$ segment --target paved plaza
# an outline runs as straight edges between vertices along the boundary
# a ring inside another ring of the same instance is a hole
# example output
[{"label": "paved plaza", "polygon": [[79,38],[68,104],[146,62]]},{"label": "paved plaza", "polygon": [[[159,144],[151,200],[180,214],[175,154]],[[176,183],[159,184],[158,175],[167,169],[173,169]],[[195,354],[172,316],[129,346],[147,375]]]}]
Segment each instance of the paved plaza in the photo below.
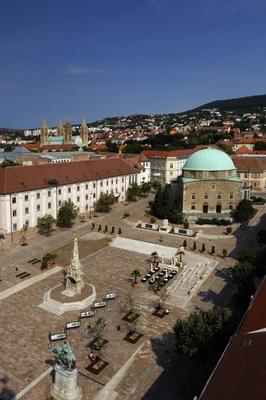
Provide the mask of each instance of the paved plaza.
[{"label": "paved plaza", "polygon": [[[193,398],[192,388],[201,387],[200,374],[194,375],[195,365],[185,363],[174,353],[174,337],[172,331],[176,319],[184,316],[199,307],[207,309],[216,304],[226,305],[233,289],[228,272],[234,261],[230,258],[223,259],[217,256],[224,247],[230,252],[237,242],[247,246],[249,242],[249,232],[243,234],[243,238],[237,235],[230,241],[226,238],[217,240],[197,238],[197,248],[201,248],[204,239],[207,251],[205,255],[197,251],[192,252],[194,239],[187,238],[188,247],[185,253],[186,268],[180,271],[171,283],[172,290],[166,301],[170,314],[162,319],[152,315],[155,303],[158,299],[147,283],[140,283],[136,289],[131,287],[130,273],[137,268],[143,276],[150,268],[150,255],[153,251],[170,258],[175,255],[176,249],[183,244],[184,238],[173,235],[164,235],[161,243],[159,233],[135,228],[133,223],[143,218],[143,213],[148,200],[142,201],[128,206],[118,205],[111,213],[94,219],[96,227],[92,232],[90,221],[47,238],[38,237],[23,249],[17,246],[4,253],[1,259],[0,272],[1,335],[0,348],[1,359],[0,368],[0,400],[7,400],[23,398],[27,400],[46,400],[52,380],[51,375],[51,361],[55,358],[48,350],[48,333],[62,332],[66,322],[78,320],[79,312],[75,311],[58,316],[40,308],[44,293],[63,282],[63,272],[60,266],[44,272],[40,272],[40,265],[31,265],[28,261],[60,248],[71,243],[74,230],[81,241],[96,241],[105,238],[112,239],[114,243],[82,257],[85,282],[95,285],[97,293],[96,300],[100,300],[107,292],[115,292],[118,296],[117,300],[109,302],[106,311],[102,310],[97,311],[96,318],[103,316],[107,322],[106,338],[109,342],[104,349],[104,357],[109,363],[108,367],[97,377],[85,369],[89,362],[87,349],[88,339],[87,335],[89,320],[82,324],[82,329],[70,331],[69,338],[77,355],[80,382],[84,395],[84,400],[102,400],[115,398],[119,400],[153,400],[157,395],[161,399],[175,398],[179,400],[187,400]],[[138,324],[138,330],[145,336],[134,345],[123,340],[126,328],[121,319],[125,312],[126,296],[133,295],[141,315]],[[190,292],[188,302],[179,308],[177,298],[185,289],[187,293],[206,271],[206,264],[213,267],[194,291]],[[100,233],[96,230],[99,224],[123,228],[121,237]],[[16,275],[22,271],[32,274],[22,282]],[[216,255],[211,257],[208,253],[214,244],[216,249]],[[130,213],[129,220],[121,219],[125,211]],[[258,223],[263,214],[262,210],[255,216]],[[164,378],[167,371],[167,391],[164,390]],[[214,232],[221,237],[223,227]],[[121,325],[121,330],[117,330],[117,325]],[[165,288],[170,288],[170,282]]]}]

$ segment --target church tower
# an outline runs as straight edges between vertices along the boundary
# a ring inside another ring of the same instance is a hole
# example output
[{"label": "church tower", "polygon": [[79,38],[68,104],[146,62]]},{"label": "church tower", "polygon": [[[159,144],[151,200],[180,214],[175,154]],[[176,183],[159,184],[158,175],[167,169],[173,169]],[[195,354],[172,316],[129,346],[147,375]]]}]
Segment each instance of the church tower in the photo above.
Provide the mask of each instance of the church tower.
[{"label": "church tower", "polygon": [[64,133],[65,131],[63,123],[62,124],[61,120],[57,128],[57,135],[60,136],[64,136]]},{"label": "church tower", "polygon": [[45,120],[41,124],[40,142],[40,144],[41,146],[49,144],[49,133],[48,126]]},{"label": "church tower", "polygon": [[88,132],[89,132],[87,124],[85,120],[85,118],[82,122],[81,126],[80,127],[80,135],[82,142],[84,146],[88,146]]},{"label": "church tower", "polygon": [[72,126],[70,122],[71,121],[67,121],[64,126],[64,144],[72,144]]}]

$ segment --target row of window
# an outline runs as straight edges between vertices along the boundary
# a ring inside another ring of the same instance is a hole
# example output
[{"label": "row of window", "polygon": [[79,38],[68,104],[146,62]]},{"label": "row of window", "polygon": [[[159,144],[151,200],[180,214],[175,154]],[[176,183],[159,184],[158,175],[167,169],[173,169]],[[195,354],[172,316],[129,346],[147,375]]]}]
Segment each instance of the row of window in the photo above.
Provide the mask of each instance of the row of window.
[{"label": "row of window", "polygon": [[[228,209],[231,210],[233,209],[234,205],[233,203],[229,203],[228,205]],[[191,206],[191,210],[196,210],[196,205],[192,203]],[[219,203],[217,206],[220,207],[221,210],[221,206]],[[207,206],[209,205],[205,204],[206,207],[209,207]]]},{"label": "row of window", "polygon": [[[229,199],[233,199],[234,198],[234,194],[233,193],[229,193],[231,194],[228,194],[228,197]],[[222,199],[222,194],[217,194],[216,198],[220,200]],[[204,194],[204,198],[205,200],[209,199],[209,195],[208,194]],[[191,197],[192,200],[195,200],[196,198],[196,194],[192,194]]]},{"label": "row of window", "polygon": [[[117,184],[118,184],[118,179],[112,179],[109,181],[107,179],[106,184],[106,186],[109,186],[109,182],[110,182],[110,185]],[[12,203],[15,204],[16,204],[17,200],[16,196],[13,196],[12,199]],[[29,201],[29,196],[27,193],[24,197],[24,201]],[[132,181],[136,181],[137,177],[137,175],[133,175],[135,176],[132,176]],[[36,194],[36,198],[39,199],[40,199],[40,192],[37,192]],[[60,187],[58,190],[58,195],[60,195],[62,194],[62,190]],[[50,197],[51,197],[51,192],[49,189],[47,192],[47,196]],[[85,186],[85,190],[87,190],[89,189],[89,185],[87,183]],[[79,193],[80,189],[80,187],[81,186],[77,185],[76,189]],[[72,189],[71,187],[68,187],[68,193],[71,193]],[[94,181],[93,185],[93,188],[96,188],[96,183]],[[100,186],[102,187],[103,185],[103,181],[100,181]],[[123,184],[124,182],[124,178],[122,178],[121,180]]]},{"label": "row of window", "polygon": [[[16,217],[17,215],[17,210],[13,210],[12,213],[13,217]],[[36,207],[36,211],[41,211],[41,207],[39,203]],[[24,211],[25,214],[29,214],[29,207],[26,207]],[[79,203],[80,201],[80,196],[77,196],[76,201],[76,203]],[[51,205],[50,201],[47,205],[47,208],[50,209],[51,209]],[[60,205],[61,207],[62,202],[60,199],[58,202],[59,207]],[[94,193],[92,194],[91,194],[94,199],[96,198],[96,194]],[[85,197],[86,200],[90,199],[89,198],[88,194],[86,194]],[[114,192],[114,190],[112,188],[110,192],[112,195]],[[116,188],[115,192],[118,193],[118,189]],[[71,198],[66,199],[69,201],[71,201]],[[110,193],[109,192],[107,189],[106,194]],[[122,188],[122,192],[124,190],[123,186]],[[103,193],[102,191],[101,194]]]},{"label": "row of window", "polygon": [[250,175],[250,177],[255,179],[259,179],[261,174],[259,173],[248,173],[250,174],[246,173],[241,173],[242,178],[248,178]]}]

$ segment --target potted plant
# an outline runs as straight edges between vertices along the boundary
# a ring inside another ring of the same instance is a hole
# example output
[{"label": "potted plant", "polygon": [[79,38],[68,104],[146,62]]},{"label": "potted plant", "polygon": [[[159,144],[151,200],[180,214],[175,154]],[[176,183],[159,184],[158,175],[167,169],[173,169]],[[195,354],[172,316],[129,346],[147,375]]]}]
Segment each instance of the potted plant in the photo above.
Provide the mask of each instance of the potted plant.
[{"label": "potted plant", "polygon": [[104,338],[104,334],[107,325],[105,320],[102,316],[96,320],[94,325],[92,329],[92,332],[94,336],[94,338],[92,341],[89,345],[90,350],[89,357],[91,361],[91,362],[86,369],[95,374],[98,375],[109,363],[102,359],[102,349],[104,345],[109,342]]},{"label": "potted plant", "polygon": [[161,295],[160,294],[161,289],[165,282],[164,283],[163,277],[159,276],[158,279],[157,278],[152,286],[153,289],[155,294],[157,295]]},{"label": "potted plant", "polygon": [[158,266],[157,257],[158,259],[158,253],[155,251],[151,253],[152,259],[153,269]]},{"label": "potted plant", "polygon": [[127,314],[121,319],[130,323],[134,322],[140,315],[137,311],[136,305],[135,298],[130,295],[129,295],[127,296],[126,296],[124,308],[126,310]]},{"label": "potted plant", "polygon": [[132,287],[136,287],[138,286],[138,282],[137,279],[140,275],[140,274],[139,270],[135,269],[131,274],[131,277],[133,277]]}]

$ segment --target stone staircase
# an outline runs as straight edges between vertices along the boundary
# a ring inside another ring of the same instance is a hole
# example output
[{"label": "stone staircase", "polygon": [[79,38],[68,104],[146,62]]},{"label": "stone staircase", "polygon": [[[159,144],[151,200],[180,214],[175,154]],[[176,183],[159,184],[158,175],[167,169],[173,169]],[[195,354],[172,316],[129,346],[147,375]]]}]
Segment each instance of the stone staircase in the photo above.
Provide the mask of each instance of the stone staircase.
[{"label": "stone staircase", "polygon": [[39,306],[41,308],[47,311],[57,315],[59,316],[68,311],[80,310],[85,309],[92,305],[96,298],[96,290],[94,286],[92,285],[88,285],[92,287],[93,293],[88,297],[81,301],[71,302],[66,303],[60,302],[51,298],[50,295],[51,295],[51,291],[56,288],[53,288],[49,290],[49,291],[44,294],[43,301]]}]

